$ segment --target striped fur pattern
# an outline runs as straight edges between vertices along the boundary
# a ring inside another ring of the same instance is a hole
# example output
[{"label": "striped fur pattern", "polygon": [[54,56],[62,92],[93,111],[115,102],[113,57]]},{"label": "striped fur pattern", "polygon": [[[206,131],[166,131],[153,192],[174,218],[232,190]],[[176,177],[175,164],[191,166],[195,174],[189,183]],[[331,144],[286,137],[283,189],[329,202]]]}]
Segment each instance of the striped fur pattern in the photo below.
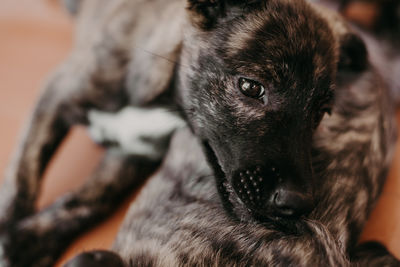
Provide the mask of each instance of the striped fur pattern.
[{"label": "striped fur pattern", "polygon": [[[369,61],[364,43],[337,14],[301,0],[257,0],[247,1],[225,0],[112,0],[81,0],[77,12],[77,39],[71,55],[50,78],[23,134],[0,191],[0,266],[50,266],[75,236],[107,215],[129,190],[139,187],[143,178],[156,169],[172,135],[171,145],[160,167],[132,206],[111,252],[97,251],[78,256],[68,266],[262,266],[268,265],[329,266],[364,266],[369,263],[378,266],[398,266],[399,262],[383,247],[374,243],[356,245],[361,230],[381,191],[391,158],[395,135],[392,105],[388,97],[385,83],[376,72],[374,62]],[[34,206],[43,173],[57,147],[74,124],[88,124],[90,120],[95,124],[91,130],[122,123],[113,136],[99,134],[98,142],[113,143],[99,167],[83,188],[64,197],[41,212],[36,212]],[[95,109],[106,117],[126,106],[135,106],[132,123],[140,113],[155,107],[168,110],[167,117],[182,127],[179,117],[185,119],[189,128],[174,131],[173,127],[139,132],[133,127],[122,127],[127,122],[116,112],[115,123],[103,124],[89,115]],[[240,192],[249,184],[240,182],[240,175],[258,169],[263,182],[249,192],[246,199]],[[262,101],[245,96],[237,87],[242,78],[264,88]],[[134,154],[128,151],[154,137],[161,150]],[[126,145],[132,129],[132,146]],[[249,200],[260,195],[262,201]]]}]

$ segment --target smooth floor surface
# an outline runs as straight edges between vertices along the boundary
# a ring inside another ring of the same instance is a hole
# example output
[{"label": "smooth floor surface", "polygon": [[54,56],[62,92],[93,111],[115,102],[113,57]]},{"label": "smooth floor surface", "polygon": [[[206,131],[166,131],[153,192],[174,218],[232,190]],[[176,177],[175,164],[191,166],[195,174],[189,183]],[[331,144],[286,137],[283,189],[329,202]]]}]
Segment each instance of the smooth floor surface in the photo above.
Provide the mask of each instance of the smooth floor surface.
[{"label": "smooth floor surface", "polygon": [[[4,173],[13,149],[17,145],[18,135],[24,122],[27,118],[40,92],[41,86],[50,72],[67,56],[72,44],[73,22],[65,12],[60,8],[55,0],[2,0],[0,7],[0,140],[0,172]],[[103,154],[103,150],[91,142],[84,127],[76,127],[67,138],[46,173],[42,194],[38,202],[38,207],[42,208],[50,204],[57,197],[78,187],[84,182],[100,160]],[[362,240],[378,240],[382,242],[396,255],[400,258],[400,145],[397,145],[397,154],[381,199],[368,224],[363,235]],[[109,219],[79,238],[68,249],[57,265],[58,266],[77,253],[93,249],[106,248],[110,247],[130,201],[135,197],[133,193],[131,198],[121,205]]]}]

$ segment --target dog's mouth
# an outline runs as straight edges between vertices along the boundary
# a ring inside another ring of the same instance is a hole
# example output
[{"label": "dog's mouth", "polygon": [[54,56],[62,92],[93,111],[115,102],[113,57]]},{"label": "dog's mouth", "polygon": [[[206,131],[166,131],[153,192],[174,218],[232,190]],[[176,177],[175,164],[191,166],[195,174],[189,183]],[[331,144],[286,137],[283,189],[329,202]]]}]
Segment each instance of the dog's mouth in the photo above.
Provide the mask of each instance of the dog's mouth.
[{"label": "dog's mouth", "polygon": [[291,220],[296,220],[310,213],[314,206],[312,195],[299,188],[295,187],[286,181],[285,175],[276,167],[272,165],[267,166],[258,166],[260,165],[238,171],[231,175],[224,174],[222,180],[223,188],[222,196],[227,202],[234,214],[242,220],[249,216],[253,219],[263,222],[277,222]]},{"label": "dog's mouth", "polygon": [[219,193],[226,209],[230,213],[240,220],[255,220],[263,222],[275,222],[292,220],[296,220],[310,213],[314,205],[313,196],[307,188],[301,184],[297,185],[293,182],[295,174],[286,167],[271,163],[264,164],[260,164],[230,172],[224,172],[212,148],[206,144],[207,157],[213,167],[217,180]]}]

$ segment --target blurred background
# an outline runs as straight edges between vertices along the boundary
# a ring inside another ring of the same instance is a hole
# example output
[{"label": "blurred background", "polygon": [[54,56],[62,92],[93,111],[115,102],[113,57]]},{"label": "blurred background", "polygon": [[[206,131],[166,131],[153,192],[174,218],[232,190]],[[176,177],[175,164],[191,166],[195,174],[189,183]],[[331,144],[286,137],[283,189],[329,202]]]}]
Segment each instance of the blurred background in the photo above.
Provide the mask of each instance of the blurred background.
[{"label": "blurred background", "polygon": [[[1,0],[0,9],[0,137],[0,174],[4,173],[12,151],[17,143],[19,133],[39,94],[41,86],[50,73],[67,55],[72,46],[73,38],[73,20],[59,4],[58,0]],[[73,190],[83,184],[102,156],[103,150],[92,142],[88,137],[84,127],[75,127],[57,153],[55,158],[46,172],[42,193],[37,205],[40,209],[52,203],[54,199],[66,192]],[[371,217],[362,237],[363,240],[377,240],[386,245],[390,251],[400,258],[400,145],[397,145],[395,159],[386,186],[379,202]],[[131,197],[124,202],[108,219],[76,240],[63,255],[57,266],[78,253],[89,250],[110,247],[128,206],[135,196],[134,191]],[[366,27],[370,27],[370,22],[374,17],[376,6],[368,8],[363,5],[345,11],[348,15]],[[398,120],[400,123],[400,113],[398,112]]]}]

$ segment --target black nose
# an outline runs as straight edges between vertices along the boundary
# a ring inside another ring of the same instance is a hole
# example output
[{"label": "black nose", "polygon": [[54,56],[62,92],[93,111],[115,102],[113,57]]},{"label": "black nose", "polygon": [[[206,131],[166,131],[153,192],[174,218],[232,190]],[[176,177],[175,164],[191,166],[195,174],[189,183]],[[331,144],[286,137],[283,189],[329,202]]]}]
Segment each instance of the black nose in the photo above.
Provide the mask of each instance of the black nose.
[{"label": "black nose", "polygon": [[307,214],[312,210],[313,204],[312,197],[293,190],[287,190],[283,188],[278,188],[273,196],[272,204],[274,209],[275,215],[282,217],[298,217],[302,215]]},{"label": "black nose", "polygon": [[257,167],[238,171],[232,180],[232,185],[244,205],[258,217],[273,217],[296,218],[305,215],[311,211],[313,207],[313,200],[311,193],[305,193],[304,188],[299,188],[290,182],[289,177],[296,177],[292,175],[286,175],[286,173],[275,167]]}]

